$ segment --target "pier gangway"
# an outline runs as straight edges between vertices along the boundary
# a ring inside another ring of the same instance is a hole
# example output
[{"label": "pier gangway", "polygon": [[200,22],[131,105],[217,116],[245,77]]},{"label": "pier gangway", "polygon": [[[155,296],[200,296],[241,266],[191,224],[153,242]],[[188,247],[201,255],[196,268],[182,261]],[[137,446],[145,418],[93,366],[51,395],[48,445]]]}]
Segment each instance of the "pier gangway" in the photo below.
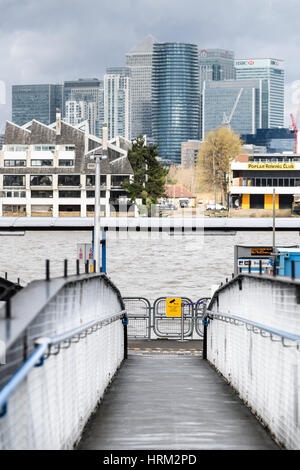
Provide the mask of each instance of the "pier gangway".
[{"label": "pier gangway", "polygon": [[[51,279],[48,272],[45,280],[31,282],[7,301],[0,311],[0,449],[252,449],[300,449],[299,404],[299,352],[300,338],[298,327],[299,281],[241,273],[223,285],[211,299],[182,299],[184,317],[175,321],[165,316],[166,298],[162,297],[151,304],[146,298],[124,298],[106,274],[79,274],[78,263],[75,275],[69,275],[66,263],[63,277]],[[275,321],[278,309],[289,318],[291,328],[279,328]],[[254,293],[252,308],[245,300]],[[184,339],[180,336],[184,324]],[[144,318],[138,318],[143,310]]]}]

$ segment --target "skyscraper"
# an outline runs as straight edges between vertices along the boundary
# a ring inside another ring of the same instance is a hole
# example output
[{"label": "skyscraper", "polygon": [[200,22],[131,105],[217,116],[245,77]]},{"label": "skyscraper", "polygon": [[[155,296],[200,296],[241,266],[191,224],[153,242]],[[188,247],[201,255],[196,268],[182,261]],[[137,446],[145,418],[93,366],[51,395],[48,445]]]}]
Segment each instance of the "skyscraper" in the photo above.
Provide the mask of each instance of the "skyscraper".
[{"label": "skyscraper", "polygon": [[229,125],[236,132],[242,134],[255,134],[257,129],[262,127],[263,115],[263,94],[268,85],[267,80],[246,80],[242,81],[236,80],[227,80],[223,81],[205,81],[203,85],[202,102],[203,100],[202,113],[202,134],[204,138],[208,132],[217,128],[217,127]]},{"label": "skyscraper", "polygon": [[107,69],[104,79],[104,119],[108,127],[108,138],[111,139],[118,136],[122,136],[129,140],[131,139],[130,120],[130,100],[131,78],[131,73],[129,67],[112,67]]},{"label": "skyscraper", "polygon": [[152,64],[153,44],[157,42],[153,36],[148,35],[139,45],[126,54],[126,66],[130,68],[131,74],[131,136],[133,139],[140,135],[152,136],[151,105],[151,86]]},{"label": "skyscraper", "polygon": [[196,45],[183,43],[153,43],[153,49],[152,72],[152,134],[154,139],[159,145],[160,157],[167,163],[181,163],[181,142],[191,139],[198,139],[199,135],[199,108],[200,104],[199,81],[198,49]]},{"label": "skyscraper", "polygon": [[199,62],[200,84],[200,90],[202,93],[203,82],[209,80],[217,81],[222,80],[230,80],[235,79],[236,74],[235,70],[234,61],[234,52],[232,51],[221,49],[203,49],[199,51]]},{"label": "skyscraper", "polygon": [[204,82],[209,80],[213,81],[234,80],[236,75],[234,64],[234,52],[229,50],[219,49],[201,49],[199,52],[199,69],[200,91],[201,96],[200,99],[200,137],[203,137],[203,125],[202,121],[203,111],[203,97],[202,95]]},{"label": "skyscraper", "polygon": [[30,85],[12,85],[12,121],[16,124],[20,126],[34,119],[44,124],[48,125],[55,121],[56,117],[56,108],[63,109],[63,85],[47,84],[32,84]]},{"label": "skyscraper", "polygon": [[63,115],[66,122],[70,124],[79,120],[81,115],[82,120],[88,120],[89,124],[89,130],[91,134],[101,137],[102,133],[102,126],[104,117],[103,100],[103,82],[96,78],[89,78],[72,81],[64,81],[64,100]]},{"label": "skyscraper", "polygon": [[262,127],[265,128],[269,128],[282,127],[284,124],[284,76],[283,61],[275,59],[268,58],[266,59],[239,59],[235,61],[236,75],[237,80],[260,79],[264,79],[268,81],[268,88],[264,96],[264,101],[263,106],[265,118]]}]

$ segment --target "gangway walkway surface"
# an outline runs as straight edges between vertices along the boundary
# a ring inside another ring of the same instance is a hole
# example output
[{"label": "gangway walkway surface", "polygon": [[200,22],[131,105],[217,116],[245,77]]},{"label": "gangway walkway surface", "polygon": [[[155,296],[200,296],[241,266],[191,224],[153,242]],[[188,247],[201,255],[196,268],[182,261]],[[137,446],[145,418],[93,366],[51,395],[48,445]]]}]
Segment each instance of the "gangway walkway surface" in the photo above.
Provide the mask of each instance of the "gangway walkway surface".
[{"label": "gangway walkway surface", "polygon": [[88,423],[77,449],[82,450],[137,450],[141,449],[190,450],[275,450],[279,448],[263,427],[225,381],[207,362],[193,355],[156,354],[144,355],[130,350],[128,358],[120,369],[97,410]]}]

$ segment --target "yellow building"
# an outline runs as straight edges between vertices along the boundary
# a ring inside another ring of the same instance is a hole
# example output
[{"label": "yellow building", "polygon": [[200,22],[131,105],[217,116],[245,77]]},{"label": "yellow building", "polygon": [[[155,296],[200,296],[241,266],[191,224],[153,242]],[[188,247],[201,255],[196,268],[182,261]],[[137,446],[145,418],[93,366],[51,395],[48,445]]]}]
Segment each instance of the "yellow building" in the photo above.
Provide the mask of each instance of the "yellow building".
[{"label": "yellow building", "polygon": [[231,167],[230,204],[233,209],[239,207],[243,209],[273,209],[273,191],[275,188],[275,209],[291,209],[295,196],[300,196],[300,155],[289,153],[285,154],[268,154],[246,155],[240,155],[232,162]]}]

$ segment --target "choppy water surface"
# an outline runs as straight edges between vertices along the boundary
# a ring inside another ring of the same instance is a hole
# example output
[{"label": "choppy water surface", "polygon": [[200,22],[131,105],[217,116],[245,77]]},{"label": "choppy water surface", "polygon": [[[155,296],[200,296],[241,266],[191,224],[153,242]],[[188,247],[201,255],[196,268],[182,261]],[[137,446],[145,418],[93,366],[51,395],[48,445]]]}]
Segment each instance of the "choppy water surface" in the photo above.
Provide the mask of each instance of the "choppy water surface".
[{"label": "choppy water surface", "polygon": [[[149,234],[133,233],[117,235],[113,233],[107,232],[107,270],[110,277],[120,290],[123,296],[143,296],[153,300],[160,296],[187,296],[194,299],[204,296],[210,295],[211,286],[224,282],[226,277],[230,277],[233,270],[234,245],[272,245],[272,232],[237,232],[235,236],[212,235],[208,236],[196,235],[170,236],[166,234]],[[63,272],[63,261],[66,257],[69,261],[70,272],[75,272],[75,266],[77,254],[77,243],[88,243],[91,236],[89,232],[74,231],[70,232],[48,232],[26,232],[24,236],[0,236],[0,275],[7,271],[10,279],[14,280],[19,276],[23,284],[35,279],[43,278],[45,270],[45,259],[51,259],[51,276],[61,276]],[[277,232],[276,237],[276,243],[281,245],[300,244],[299,232]]]}]

